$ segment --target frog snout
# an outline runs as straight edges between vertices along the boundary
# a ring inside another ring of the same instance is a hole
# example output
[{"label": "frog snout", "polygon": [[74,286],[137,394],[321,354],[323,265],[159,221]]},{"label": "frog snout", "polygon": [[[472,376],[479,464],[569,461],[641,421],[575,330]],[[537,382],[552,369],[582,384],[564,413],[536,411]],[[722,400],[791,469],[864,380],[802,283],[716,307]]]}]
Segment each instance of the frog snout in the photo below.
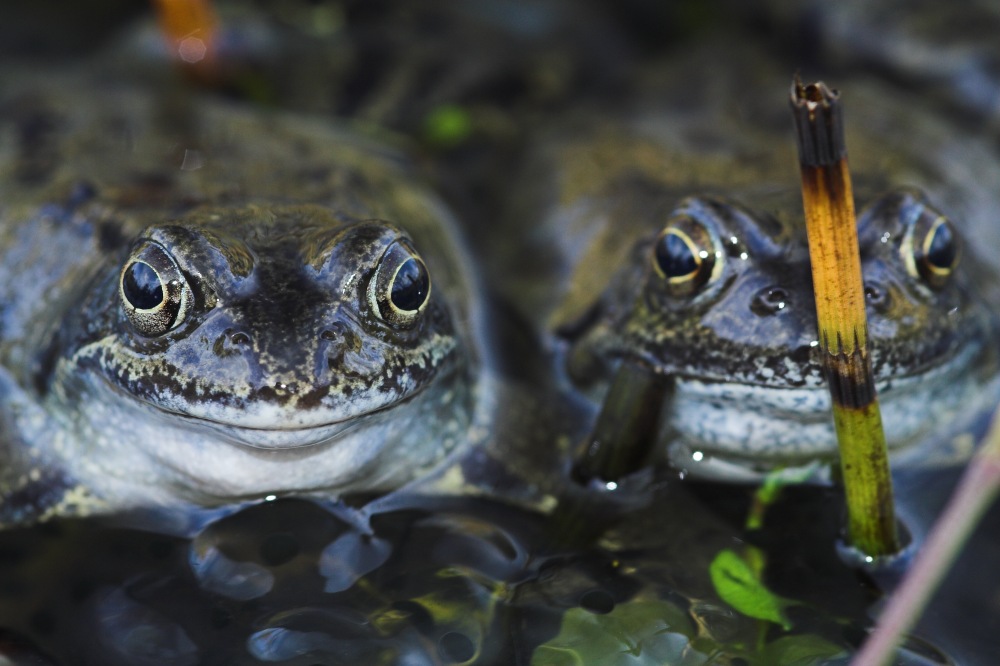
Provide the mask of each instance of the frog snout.
[{"label": "frog snout", "polygon": [[225,360],[223,373],[230,374],[233,381],[246,381],[256,387],[266,386],[274,388],[275,382],[290,384],[293,377],[299,386],[324,386],[336,383],[341,377],[370,378],[383,372],[385,363],[382,346],[375,343],[349,321],[337,318],[330,321],[315,321],[310,324],[300,321],[293,322],[285,326],[274,325],[254,328],[236,320],[229,320],[211,343],[211,349],[215,356]]},{"label": "frog snout", "polygon": [[345,353],[359,351],[362,346],[362,337],[344,322],[336,321],[322,328],[319,334],[321,347],[325,349],[328,356],[332,358],[337,357]]}]

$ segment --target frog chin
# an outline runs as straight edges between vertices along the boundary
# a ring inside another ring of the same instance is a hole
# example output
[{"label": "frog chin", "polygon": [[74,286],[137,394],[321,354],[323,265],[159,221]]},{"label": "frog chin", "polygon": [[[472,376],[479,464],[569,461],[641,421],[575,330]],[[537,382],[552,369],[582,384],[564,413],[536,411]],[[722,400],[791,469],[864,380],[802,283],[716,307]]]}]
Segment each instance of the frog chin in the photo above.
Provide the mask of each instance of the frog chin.
[{"label": "frog chin", "polygon": [[[703,378],[677,377],[673,397],[667,409],[667,445],[673,465],[699,477],[750,480],[778,466],[794,466],[835,459],[838,451],[829,390],[825,385],[802,387],[766,386]],[[935,440],[943,429],[980,409],[983,403],[993,404],[992,391],[983,390],[989,374],[976,371],[976,363],[982,349],[971,346],[940,365],[916,374],[875,379],[887,445],[894,450],[910,450],[922,442]],[[992,363],[983,365],[988,371]]]}]

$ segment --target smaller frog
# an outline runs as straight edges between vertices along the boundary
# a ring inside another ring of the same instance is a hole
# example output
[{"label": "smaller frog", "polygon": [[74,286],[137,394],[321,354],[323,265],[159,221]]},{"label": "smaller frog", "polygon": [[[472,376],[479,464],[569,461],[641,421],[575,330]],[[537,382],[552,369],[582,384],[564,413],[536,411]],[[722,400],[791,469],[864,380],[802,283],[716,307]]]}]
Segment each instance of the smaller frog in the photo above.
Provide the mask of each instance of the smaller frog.
[{"label": "smaller frog", "polygon": [[[534,147],[504,222],[521,227],[530,247],[496,257],[493,275],[510,274],[514,260],[523,267],[507,285],[507,298],[534,327],[570,392],[584,392],[596,410],[619,363],[631,363],[671,379],[674,391],[663,407],[661,446],[676,468],[697,475],[728,480],[753,479],[775,467],[834,458],[836,449],[828,392],[821,370],[811,280],[790,118],[786,106],[788,79],[771,75],[773,64],[752,52],[718,66],[719,50],[707,49],[678,65],[657,68],[637,112],[599,119],[573,118]],[[998,326],[980,292],[995,280],[971,250],[961,248],[958,228],[943,211],[985,229],[992,217],[988,203],[1000,166],[973,142],[884,89],[846,86],[847,137],[861,210],[859,228],[874,370],[890,446],[907,451],[896,460],[930,461],[927,446],[938,456],[951,456],[948,438],[991,407],[997,396],[996,355],[990,342]],[[903,140],[914,134],[925,139],[918,147]],[[977,178],[962,176],[975,166]]]},{"label": "smaller frog", "polygon": [[[674,393],[665,415],[671,457],[675,465],[729,478],[782,466],[832,458],[836,452],[827,385],[822,373],[807,245],[803,225],[789,216],[780,218],[717,196],[693,196],[662,210],[663,228],[637,241],[629,262],[614,276],[581,330],[570,332],[569,373],[579,382],[591,382],[608,372],[604,365],[616,360],[645,366],[673,378]],[[873,370],[889,446],[902,449],[976,402],[997,363],[988,342],[996,324],[972,294],[969,278],[959,268],[959,236],[954,224],[915,190],[894,190],[877,197],[858,215]]]}]

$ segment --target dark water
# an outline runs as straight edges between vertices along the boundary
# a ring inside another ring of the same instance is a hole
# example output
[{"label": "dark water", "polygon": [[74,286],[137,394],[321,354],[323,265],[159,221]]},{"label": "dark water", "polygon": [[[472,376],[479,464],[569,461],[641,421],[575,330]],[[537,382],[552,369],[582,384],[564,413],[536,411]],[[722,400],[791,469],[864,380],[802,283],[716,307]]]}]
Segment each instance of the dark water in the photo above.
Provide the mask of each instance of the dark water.
[{"label": "dark water", "polygon": [[[635,498],[598,493],[580,497],[546,515],[486,500],[415,501],[412,506],[363,520],[346,509],[293,500],[263,503],[217,522],[189,540],[83,521],[66,521],[0,533],[0,653],[16,664],[116,665],[335,664],[508,664],[569,665],[712,664],[742,666],[845,664],[864,637],[892,573],[873,575],[845,565],[838,556],[841,499],[833,489],[791,489],[769,510],[763,530],[744,528],[752,501],[750,489],[682,483],[669,475]],[[996,664],[1000,641],[1000,510],[990,512],[896,663]],[[69,11],[82,3],[14,3],[8,21],[0,21],[0,57],[78,58],[97,51],[141,6],[124,1],[87,3],[94,12]],[[629,0],[614,5],[609,14],[629,36],[634,58],[661,52],[670,39],[692,40],[713,23],[734,21],[725,8],[713,12],[694,2],[658,3]],[[750,618],[722,599],[710,573],[711,564],[724,550],[762,564],[761,584],[784,600],[786,623]],[[901,479],[902,509],[918,539],[955,482],[955,473],[932,472]],[[803,46],[808,35],[798,34],[787,47],[803,51],[805,65],[816,65],[816,51]],[[351,12],[374,16],[384,3],[349,3]],[[503,80],[508,95],[524,95],[522,80]],[[603,65],[579,70],[610,76]],[[460,150],[450,157],[464,167]],[[296,12],[314,3],[296,2]]]},{"label": "dark water", "polygon": [[[673,481],[655,483],[647,496],[627,504],[602,493],[561,507],[549,517],[491,501],[440,499],[372,517],[370,527],[347,510],[294,499],[265,502],[212,524],[191,541],[77,520],[0,533],[0,620],[5,648],[18,664],[409,664],[842,664],[863,639],[886,581],[844,565],[835,551],[841,524],[838,493],[824,488],[791,488],[768,512],[763,530],[743,529],[751,497],[745,489]],[[960,575],[934,605],[900,663],[921,664],[988,663],[996,624],[1000,576],[987,562],[995,562],[997,544],[977,544],[960,566],[975,567],[976,576]],[[709,573],[710,563],[724,549],[743,555],[753,549],[765,564],[763,581],[772,592],[793,602],[785,608],[789,627],[745,616],[721,599]],[[927,498],[940,495],[931,478],[921,480]]]}]

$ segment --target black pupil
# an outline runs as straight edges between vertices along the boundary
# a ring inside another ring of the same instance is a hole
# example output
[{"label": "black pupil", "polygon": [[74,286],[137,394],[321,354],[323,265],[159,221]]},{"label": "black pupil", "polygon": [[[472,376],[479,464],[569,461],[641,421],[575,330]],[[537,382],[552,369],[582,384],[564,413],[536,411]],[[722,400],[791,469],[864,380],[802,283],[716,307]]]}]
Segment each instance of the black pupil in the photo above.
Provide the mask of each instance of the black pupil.
[{"label": "black pupil", "polygon": [[145,310],[151,309],[161,304],[163,300],[163,290],[161,282],[157,274],[148,264],[137,261],[130,265],[125,271],[122,283],[123,294],[130,304],[136,309]]},{"label": "black pupil", "polygon": [[669,278],[682,277],[693,273],[698,269],[699,263],[688,244],[675,233],[667,232],[662,237],[655,249],[655,258],[662,272]]},{"label": "black pupil", "polygon": [[415,259],[411,258],[404,263],[396,274],[391,290],[391,301],[399,310],[410,311],[419,309],[427,297],[429,286],[429,277],[423,263]]},{"label": "black pupil", "polygon": [[939,224],[934,231],[934,235],[927,249],[926,258],[929,263],[934,266],[940,268],[949,268],[953,265],[957,255],[956,244],[952,231],[949,225],[945,224]]}]

